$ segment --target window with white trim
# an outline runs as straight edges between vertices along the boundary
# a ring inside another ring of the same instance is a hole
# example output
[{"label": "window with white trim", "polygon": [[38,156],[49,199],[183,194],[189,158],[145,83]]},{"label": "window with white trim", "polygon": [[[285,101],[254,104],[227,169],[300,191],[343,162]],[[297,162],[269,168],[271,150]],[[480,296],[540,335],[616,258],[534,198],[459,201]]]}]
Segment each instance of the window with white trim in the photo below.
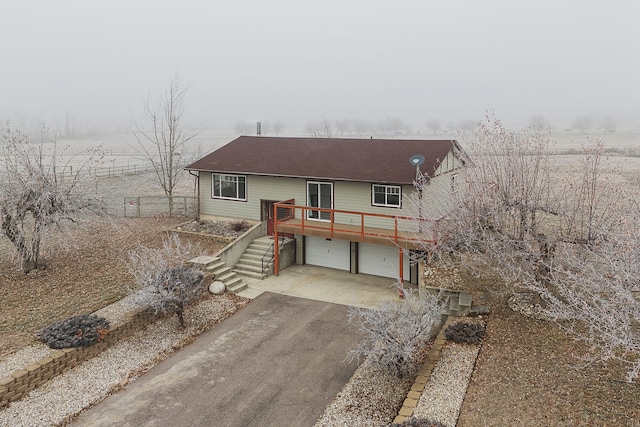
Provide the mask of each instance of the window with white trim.
[{"label": "window with white trim", "polygon": [[397,207],[401,207],[401,187],[393,185],[372,185],[372,203],[374,206]]},{"label": "window with white trim", "polygon": [[246,176],[242,175],[212,174],[212,197],[216,198],[234,200],[239,200],[246,201]]},{"label": "window with white trim", "polygon": [[[333,209],[333,183],[329,182],[315,182],[309,181],[307,184],[307,206],[326,209]],[[331,221],[331,212],[327,211],[311,210],[307,210],[307,218],[310,219],[324,221]]]}]

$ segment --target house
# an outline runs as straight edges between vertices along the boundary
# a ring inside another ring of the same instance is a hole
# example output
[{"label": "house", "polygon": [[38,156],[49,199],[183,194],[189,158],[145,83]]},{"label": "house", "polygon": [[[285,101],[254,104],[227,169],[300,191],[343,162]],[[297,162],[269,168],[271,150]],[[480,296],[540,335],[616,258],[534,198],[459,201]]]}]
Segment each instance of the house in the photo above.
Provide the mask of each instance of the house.
[{"label": "house", "polygon": [[[393,278],[418,283],[418,269],[410,263],[411,252],[420,250],[424,242],[436,239],[430,232],[429,221],[417,222],[416,217],[437,220],[440,205],[459,189],[466,178],[464,156],[458,143],[452,140],[356,139],[241,136],[185,168],[198,177],[199,209],[200,219],[240,219],[263,223],[267,234],[279,236],[285,234],[295,239],[295,262]],[[429,185],[418,194],[414,183],[418,170],[427,177]],[[421,233],[415,233],[417,223]],[[279,267],[276,261],[275,274]]]}]

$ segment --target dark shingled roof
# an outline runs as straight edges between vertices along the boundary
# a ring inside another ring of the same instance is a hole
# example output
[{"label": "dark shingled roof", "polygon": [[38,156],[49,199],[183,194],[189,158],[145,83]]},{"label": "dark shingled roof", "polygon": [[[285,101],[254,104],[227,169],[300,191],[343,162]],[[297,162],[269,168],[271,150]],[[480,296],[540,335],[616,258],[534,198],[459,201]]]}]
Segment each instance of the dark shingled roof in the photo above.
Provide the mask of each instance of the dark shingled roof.
[{"label": "dark shingled roof", "polygon": [[224,173],[264,175],[402,184],[411,184],[415,178],[415,168],[411,166],[409,160],[412,155],[419,154],[425,157],[425,161],[420,170],[429,176],[433,175],[440,163],[453,148],[460,149],[455,140],[430,140],[313,138],[242,136],[186,167],[188,170]]}]

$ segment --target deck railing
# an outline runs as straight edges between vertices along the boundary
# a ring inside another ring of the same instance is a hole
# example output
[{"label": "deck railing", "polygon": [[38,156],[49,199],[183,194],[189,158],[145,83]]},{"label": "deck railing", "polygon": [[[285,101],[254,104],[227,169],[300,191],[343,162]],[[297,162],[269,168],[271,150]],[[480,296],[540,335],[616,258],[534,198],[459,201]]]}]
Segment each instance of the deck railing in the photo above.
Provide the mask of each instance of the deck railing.
[{"label": "deck railing", "polygon": [[[334,209],[330,209],[295,205],[285,202],[274,204],[274,228],[276,232],[282,231],[278,226],[286,225],[288,229],[295,228],[298,234],[306,234],[311,230],[323,230],[331,239],[337,232],[352,236],[354,241],[365,241],[366,237],[390,238],[394,243],[407,242],[433,243],[436,241],[434,221],[410,216],[395,216],[391,215]],[[381,220],[393,223],[392,227],[367,225],[368,220]],[[309,212],[313,212],[315,218],[309,219]],[[336,215],[341,215],[340,222],[336,222]],[[318,219],[327,216],[329,219]],[[423,232],[416,232],[412,230],[420,230]],[[329,215],[321,215],[325,212]]]}]

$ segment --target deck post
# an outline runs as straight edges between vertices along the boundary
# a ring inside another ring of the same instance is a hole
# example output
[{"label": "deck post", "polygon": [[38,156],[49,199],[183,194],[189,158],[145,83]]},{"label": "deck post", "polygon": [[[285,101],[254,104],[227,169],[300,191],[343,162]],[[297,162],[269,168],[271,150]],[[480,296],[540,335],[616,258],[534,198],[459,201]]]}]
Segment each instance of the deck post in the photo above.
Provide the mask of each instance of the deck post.
[{"label": "deck post", "polygon": [[399,287],[398,285],[399,298],[404,298],[403,283],[403,248],[399,246]]},{"label": "deck post", "polygon": [[277,228],[277,204],[274,203],[273,207],[274,211],[273,214],[274,228],[273,233],[274,231],[274,275],[277,276],[279,275],[279,249],[278,245],[279,239]]}]

